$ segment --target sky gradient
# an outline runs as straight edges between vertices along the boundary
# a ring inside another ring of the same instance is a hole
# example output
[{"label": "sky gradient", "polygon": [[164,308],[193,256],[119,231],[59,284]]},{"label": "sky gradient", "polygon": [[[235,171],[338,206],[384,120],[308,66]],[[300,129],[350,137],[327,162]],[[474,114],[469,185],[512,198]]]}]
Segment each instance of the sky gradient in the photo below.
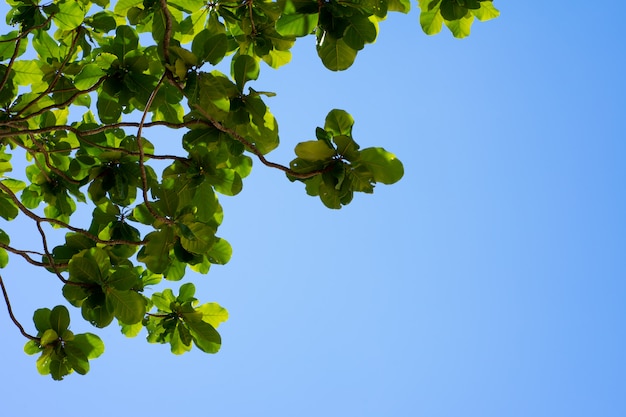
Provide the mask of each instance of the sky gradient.
[{"label": "sky gradient", "polygon": [[[614,0],[591,6],[582,2],[547,2],[539,8],[523,2],[495,1],[502,17],[486,23],[474,23],[471,37],[459,41],[446,32],[430,38],[420,31],[416,4],[409,15],[394,14],[380,24],[379,39],[360,53],[353,68],[339,74],[326,71],[315,55],[313,38],[298,41],[291,64],[275,72],[264,65],[253,89],[278,93],[267,101],[280,125],[281,145],[267,159],[288,164],[298,141],[311,140],[329,110],[340,107],[355,116],[354,138],[362,147],[383,146],[405,163],[405,177],[393,186],[378,185],[373,195],[360,195],[340,211],[327,210],[318,199],[307,196],[301,183],[291,183],[279,172],[256,163],[239,196],[220,198],[226,217],[218,234],[230,241],[235,252],[229,265],[212,268],[208,276],[187,275],[181,283],[193,278],[200,301],[217,301],[229,310],[230,319],[219,328],[224,343],[217,356],[194,351],[181,356],[171,355],[167,345],[148,345],[143,335],[127,340],[115,326],[98,332],[107,346],[103,356],[93,361],[88,376],[73,374],[60,383],[36,374],[35,359],[22,353],[25,341],[0,307],[0,352],[5,376],[0,393],[0,413],[4,416],[55,414],[95,417],[117,415],[164,415],[281,416],[569,417],[626,415],[626,196],[626,158],[624,54],[621,28],[626,5]],[[19,319],[30,330],[33,309],[63,303],[57,280],[14,259],[2,273]],[[74,332],[95,331],[71,308]],[[15,235],[20,228],[0,222],[18,248],[29,244]],[[156,147],[179,138],[146,134]]]}]

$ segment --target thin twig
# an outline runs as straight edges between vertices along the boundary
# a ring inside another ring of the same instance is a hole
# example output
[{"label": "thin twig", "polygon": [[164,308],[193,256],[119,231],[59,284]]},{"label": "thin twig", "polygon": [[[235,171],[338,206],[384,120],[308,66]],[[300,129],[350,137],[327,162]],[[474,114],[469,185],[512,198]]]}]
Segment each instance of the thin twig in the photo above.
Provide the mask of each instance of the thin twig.
[{"label": "thin twig", "polygon": [[[36,261],[28,255],[31,254],[37,255],[43,257],[46,255],[39,252],[27,250],[22,250],[14,248],[8,245],[4,244],[0,242],[0,247],[12,253],[20,256],[26,260],[30,264],[35,266],[47,268],[52,267],[51,263],[47,263]],[[57,266],[61,268],[65,268],[69,265],[65,263],[56,263]]]},{"label": "thin twig", "polygon": [[173,224],[172,220],[162,216],[156,212],[149,201],[148,190],[147,175],[144,162],[145,156],[143,146],[142,132],[144,123],[148,112],[159,89],[166,76],[167,75],[163,74],[149,98],[141,118],[137,132],[137,144],[139,152],[139,164],[142,183],[142,193],[145,205],[151,215],[167,224]]},{"label": "thin twig", "polygon": [[16,318],[13,313],[9,298],[6,290],[1,274],[0,276],[0,284],[9,315],[14,324],[17,326],[23,336],[31,340],[38,342],[40,341],[40,338],[31,335],[26,332],[23,327]]},{"label": "thin twig", "polygon": [[67,229],[85,236],[94,242],[106,245],[114,245],[121,244],[141,246],[146,244],[146,241],[131,241],[118,239],[107,240],[101,239],[85,230],[70,225],[62,221],[56,219],[43,217],[39,216],[24,206],[13,192],[0,181],[0,190],[4,191],[15,204],[22,213],[33,220],[38,223],[50,223]]}]

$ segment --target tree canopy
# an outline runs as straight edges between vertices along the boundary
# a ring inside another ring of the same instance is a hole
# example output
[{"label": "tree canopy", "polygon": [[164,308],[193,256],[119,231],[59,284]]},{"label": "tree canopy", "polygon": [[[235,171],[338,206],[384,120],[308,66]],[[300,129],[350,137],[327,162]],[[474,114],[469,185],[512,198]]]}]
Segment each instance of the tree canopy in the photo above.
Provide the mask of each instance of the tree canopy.
[{"label": "tree canopy", "polygon": [[[380,23],[389,12],[409,12],[410,0],[118,0],[63,0],[40,3],[36,0],[8,0],[7,30],[0,38],[0,217],[22,228],[33,228],[42,239],[30,248],[13,247],[9,232],[0,228],[0,269],[12,261],[27,263],[57,278],[64,298],[91,324],[100,329],[116,321],[125,335],[133,338],[145,329],[148,342],[169,344],[173,354],[183,354],[195,347],[210,354],[218,351],[222,342],[216,328],[229,317],[226,310],[215,302],[199,303],[192,281],[181,285],[177,294],[167,288],[155,293],[163,281],[181,281],[188,270],[206,275],[212,265],[228,263],[232,246],[216,233],[224,215],[216,194],[235,195],[242,190],[242,180],[250,173],[254,158],[267,167],[282,170],[289,180],[303,182],[307,194],[318,197],[324,205],[335,210],[350,203],[355,192],[372,193],[377,183],[392,184],[403,178],[403,165],[392,153],[381,147],[360,148],[352,134],[353,117],[345,110],[331,109],[321,127],[312,130],[311,140],[297,144],[294,158],[287,166],[270,160],[265,156],[279,145],[278,124],[264,100],[275,93],[255,90],[245,84],[260,77],[260,72],[288,65],[296,39],[315,35],[317,55],[325,67],[335,72],[349,68],[365,45],[376,41]],[[34,331],[28,331],[13,313],[8,292],[0,274],[0,284],[11,320],[28,340],[24,352],[37,356],[37,371],[58,380],[72,372],[87,374],[90,360],[104,353],[104,343],[93,333],[74,334],[70,329],[70,311],[63,304],[34,311]],[[426,34],[437,34],[444,25],[459,39],[468,35],[474,19],[487,20],[499,15],[490,0],[418,0],[421,27]],[[162,153],[162,137],[148,138],[151,129],[171,129],[181,141],[178,154]],[[25,168],[23,176],[12,176],[12,158],[15,154]]]}]

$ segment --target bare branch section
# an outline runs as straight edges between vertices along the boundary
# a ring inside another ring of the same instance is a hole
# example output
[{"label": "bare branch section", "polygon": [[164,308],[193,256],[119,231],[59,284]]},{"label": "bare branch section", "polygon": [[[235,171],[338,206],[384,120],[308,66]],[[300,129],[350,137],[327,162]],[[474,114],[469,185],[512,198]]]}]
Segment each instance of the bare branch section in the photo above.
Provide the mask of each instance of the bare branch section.
[{"label": "bare branch section", "polygon": [[0,276],[0,285],[10,318],[19,330],[22,335],[30,340],[38,342],[40,341],[40,339],[27,333],[24,328],[21,324],[16,318],[12,310],[11,304],[1,274]]}]

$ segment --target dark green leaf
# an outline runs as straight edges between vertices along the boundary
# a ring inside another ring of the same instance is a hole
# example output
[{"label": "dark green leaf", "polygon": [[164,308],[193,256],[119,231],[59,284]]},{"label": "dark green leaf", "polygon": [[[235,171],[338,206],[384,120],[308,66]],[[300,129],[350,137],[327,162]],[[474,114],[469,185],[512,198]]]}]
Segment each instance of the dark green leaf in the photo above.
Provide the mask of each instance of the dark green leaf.
[{"label": "dark green leaf", "polygon": [[62,333],[69,328],[70,320],[69,313],[66,307],[59,305],[54,307],[50,313],[50,328],[54,330],[59,334],[63,334]]},{"label": "dark green leaf", "polygon": [[185,316],[183,314],[183,318],[191,333],[194,342],[198,348],[207,353],[217,353],[221,346],[221,338],[219,334],[215,329],[215,328],[208,323],[201,321],[185,320]]},{"label": "dark green leaf", "polygon": [[325,67],[334,71],[340,71],[348,68],[355,62],[357,51],[346,44],[346,42],[342,39],[336,39],[330,35],[325,35],[317,47],[317,53]]},{"label": "dark green leaf", "polygon": [[246,55],[240,55],[234,60],[232,72],[233,72],[233,78],[235,79],[236,83],[240,90],[244,90],[243,89],[244,84],[250,80],[255,80],[259,77],[260,68],[258,63],[256,59],[250,56]]}]

